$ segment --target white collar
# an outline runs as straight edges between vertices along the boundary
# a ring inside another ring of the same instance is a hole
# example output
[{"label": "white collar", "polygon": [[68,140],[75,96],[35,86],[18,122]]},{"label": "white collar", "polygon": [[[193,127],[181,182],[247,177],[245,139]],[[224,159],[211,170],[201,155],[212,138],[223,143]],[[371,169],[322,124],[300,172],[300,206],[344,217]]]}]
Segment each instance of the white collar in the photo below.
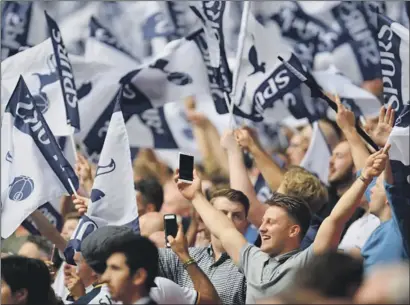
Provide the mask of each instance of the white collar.
[{"label": "white collar", "polygon": [[151,300],[152,299],[148,296],[146,297],[144,297],[140,299],[136,302],[133,304],[148,304]]}]

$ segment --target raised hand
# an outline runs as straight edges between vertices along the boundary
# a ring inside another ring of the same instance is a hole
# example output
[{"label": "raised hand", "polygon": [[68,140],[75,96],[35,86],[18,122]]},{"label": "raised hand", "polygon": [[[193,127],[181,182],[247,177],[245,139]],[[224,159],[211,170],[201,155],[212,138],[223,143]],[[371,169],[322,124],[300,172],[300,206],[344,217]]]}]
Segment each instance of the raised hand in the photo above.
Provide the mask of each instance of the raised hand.
[{"label": "raised hand", "polygon": [[235,130],[235,137],[237,142],[241,148],[250,151],[256,147],[259,146],[259,141],[258,141],[256,133],[251,128],[247,127],[242,127],[242,128]]},{"label": "raised hand", "polygon": [[336,122],[339,127],[342,131],[347,131],[355,128],[355,122],[356,122],[354,113],[345,107],[341,102],[340,98],[336,95],[332,100],[336,103],[337,107]]},{"label": "raised hand", "polygon": [[230,151],[237,149],[239,149],[238,143],[237,142],[235,138],[235,134],[233,130],[229,129],[225,131],[221,137],[220,142],[221,145],[225,150]]},{"label": "raised hand", "polygon": [[389,136],[394,126],[395,116],[395,112],[391,105],[386,110],[384,106],[382,106],[379,114],[379,118],[378,123],[375,129],[371,130],[365,127],[366,132],[368,132],[371,137],[376,144],[380,147],[384,147],[386,144]]},{"label": "raised hand", "polygon": [[75,167],[75,172],[78,177],[79,177],[80,183],[80,184],[86,188],[89,188],[90,184],[92,188],[93,179],[92,174],[91,167],[88,161],[82,154],[78,153],[77,154],[77,161]]},{"label": "raised hand", "polygon": [[183,261],[189,259],[188,244],[187,239],[183,231],[183,227],[181,223],[180,223],[178,227],[178,231],[176,237],[171,236],[167,236],[167,239],[174,253]]},{"label": "raised hand", "polygon": [[88,198],[77,195],[72,195],[72,200],[74,204],[75,208],[80,215],[84,215],[87,212],[89,200]]},{"label": "raised hand", "polygon": [[179,177],[179,169],[177,169],[175,174],[174,176],[174,180],[177,185],[178,189],[183,196],[188,200],[193,200],[193,199],[197,193],[201,192],[201,181],[196,172],[196,170],[193,171],[193,180],[191,184],[186,182],[178,181]]},{"label": "raised hand", "polygon": [[384,170],[389,157],[388,152],[391,146],[392,145],[388,144],[382,149],[369,156],[367,160],[364,168],[362,172],[362,176],[367,180],[370,180],[374,178],[374,177],[378,177]]}]

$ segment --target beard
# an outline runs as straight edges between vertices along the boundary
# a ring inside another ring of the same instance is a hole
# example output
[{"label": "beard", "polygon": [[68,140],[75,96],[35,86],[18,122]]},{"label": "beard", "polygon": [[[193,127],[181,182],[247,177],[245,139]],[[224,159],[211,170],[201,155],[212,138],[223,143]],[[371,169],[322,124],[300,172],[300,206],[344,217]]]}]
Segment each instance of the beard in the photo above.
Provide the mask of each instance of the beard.
[{"label": "beard", "polygon": [[347,169],[346,169],[344,173],[339,177],[336,180],[332,181],[329,182],[330,186],[331,187],[335,189],[340,189],[338,188],[344,187],[352,183],[354,180],[356,176],[355,170],[354,169],[354,165],[352,165]]}]

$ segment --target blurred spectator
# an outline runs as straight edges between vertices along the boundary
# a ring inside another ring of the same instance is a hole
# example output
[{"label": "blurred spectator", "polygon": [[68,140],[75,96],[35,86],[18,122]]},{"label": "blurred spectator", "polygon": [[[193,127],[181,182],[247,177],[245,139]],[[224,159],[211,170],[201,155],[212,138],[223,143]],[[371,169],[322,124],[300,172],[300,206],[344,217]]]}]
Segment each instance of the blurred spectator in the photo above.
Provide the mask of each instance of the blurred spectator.
[{"label": "blurred spectator", "polygon": [[51,287],[51,279],[49,270],[43,261],[35,259],[19,256],[9,256],[1,259],[1,304],[21,304],[34,305],[47,304],[54,305],[59,303],[57,300]]},{"label": "blurred spectator", "polygon": [[137,198],[138,211],[138,215],[141,216],[149,212],[158,212],[161,210],[164,199],[164,194],[163,189],[160,183],[156,179],[152,178],[145,178],[141,179],[135,183],[135,189],[137,192],[136,196]]},{"label": "blurred spectator", "polygon": [[44,237],[38,236],[29,235],[25,243],[23,244],[17,254],[23,256],[30,258],[46,261],[50,260],[51,253],[53,247],[50,241]]},{"label": "blurred spectator", "polygon": [[367,276],[355,297],[355,302],[359,304],[410,304],[410,293],[409,289],[410,285],[409,280],[410,276],[409,271],[409,266],[408,262],[402,262],[404,263],[390,264],[375,267]]},{"label": "blurred spectator", "polygon": [[342,253],[334,252],[331,252],[316,256],[305,266],[298,271],[297,272],[294,279],[294,285],[290,288],[293,292],[296,289],[309,290],[317,293],[324,297],[331,298],[346,298],[351,299],[354,295],[361,284],[363,279],[363,266],[361,261]]}]

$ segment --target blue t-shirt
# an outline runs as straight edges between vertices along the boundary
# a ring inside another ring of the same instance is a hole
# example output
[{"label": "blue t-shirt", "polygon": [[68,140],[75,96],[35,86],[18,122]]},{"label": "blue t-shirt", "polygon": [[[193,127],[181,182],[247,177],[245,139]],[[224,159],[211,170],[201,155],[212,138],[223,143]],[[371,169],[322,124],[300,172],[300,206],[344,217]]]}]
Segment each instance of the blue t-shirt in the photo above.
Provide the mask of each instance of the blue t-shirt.
[{"label": "blue t-shirt", "polygon": [[[387,263],[398,262],[404,260],[408,260],[408,233],[405,232],[404,228],[408,228],[408,224],[410,221],[408,210],[404,214],[404,210],[408,209],[408,199],[394,194],[401,193],[398,187],[385,183],[386,195],[392,210],[392,218],[389,220],[380,224],[370,236],[363,247],[361,253],[364,259],[364,265],[366,273],[373,265]],[[401,211],[401,213],[396,212]]]}]

